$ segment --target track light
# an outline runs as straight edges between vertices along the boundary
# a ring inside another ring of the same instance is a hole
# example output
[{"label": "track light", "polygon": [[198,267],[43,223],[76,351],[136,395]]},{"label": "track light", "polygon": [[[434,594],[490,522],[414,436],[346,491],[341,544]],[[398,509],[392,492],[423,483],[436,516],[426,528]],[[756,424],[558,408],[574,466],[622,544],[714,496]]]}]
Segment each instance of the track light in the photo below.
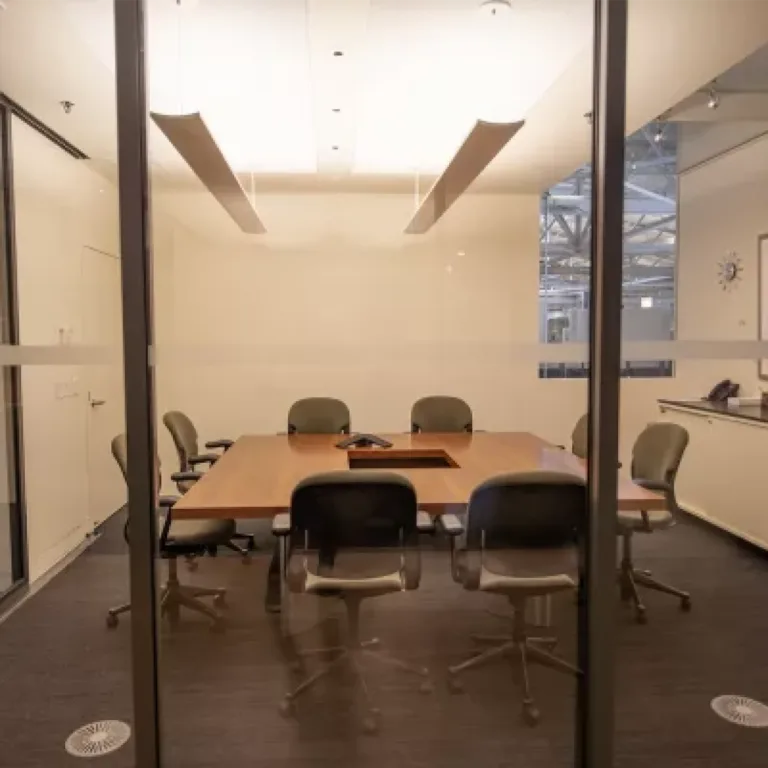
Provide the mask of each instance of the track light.
[{"label": "track light", "polygon": [[720,97],[713,85],[708,92],[709,97],[707,102],[707,106],[709,109],[716,110],[720,105]]},{"label": "track light", "polygon": [[657,128],[653,138],[654,143],[659,144],[663,143],[664,137],[664,129],[662,125],[659,125]]}]

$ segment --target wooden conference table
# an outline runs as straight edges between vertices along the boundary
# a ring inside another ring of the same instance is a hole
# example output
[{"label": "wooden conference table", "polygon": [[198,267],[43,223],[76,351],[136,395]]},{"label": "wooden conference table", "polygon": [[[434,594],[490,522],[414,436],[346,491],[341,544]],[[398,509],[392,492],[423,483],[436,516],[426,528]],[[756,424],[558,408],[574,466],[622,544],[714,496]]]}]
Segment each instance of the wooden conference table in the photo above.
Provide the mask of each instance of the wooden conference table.
[{"label": "wooden conference table", "polygon": [[[244,436],[240,438],[174,507],[174,518],[179,519],[226,518],[267,518],[289,509],[292,491],[301,480],[315,473],[350,468],[350,462],[359,466],[372,460],[386,462],[380,469],[389,469],[408,477],[416,489],[419,508],[438,515],[447,508],[466,505],[473,489],[483,481],[498,473],[543,470],[567,472],[584,476],[584,463],[573,455],[529,433],[435,433],[380,435],[394,444],[390,449],[365,448],[346,451],[335,447],[341,435]],[[648,491],[620,475],[617,506],[622,510],[662,510],[666,507],[664,496]],[[391,466],[404,461],[411,466]]]}]

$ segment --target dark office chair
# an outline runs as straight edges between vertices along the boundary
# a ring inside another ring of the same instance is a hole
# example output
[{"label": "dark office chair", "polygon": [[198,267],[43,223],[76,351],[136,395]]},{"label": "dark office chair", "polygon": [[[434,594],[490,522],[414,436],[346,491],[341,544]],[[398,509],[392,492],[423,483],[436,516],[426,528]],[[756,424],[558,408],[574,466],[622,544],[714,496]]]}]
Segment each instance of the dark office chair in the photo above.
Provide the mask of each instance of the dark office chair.
[{"label": "dark office chair", "polygon": [[492,648],[473,655],[469,660],[449,668],[449,683],[452,691],[462,690],[460,675],[465,671],[505,656],[515,665],[523,691],[523,716],[530,725],[536,724],[541,717],[530,693],[528,665],[531,661],[574,675],[580,674],[577,668],[549,652],[557,642],[554,638],[528,637],[525,618],[527,601],[532,598],[576,589],[577,550],[578,538],[587,521],[587,496],[584,481],[567,473],[541,472],[497,475],[477,487],[470,498],[465,525],[453,514],[443,515],[440,519],[443,529],[451,537],[452,577],[467,590],[498,594],[508,600],[513,609],[511,634],[507,636],[474,636],[475,641],[492,644]]},{"label": "dark office chair", "polygon": [[[170,432],[179,458],[180,472],[194,471],[201,465],[211,466],[220,458],[220,454],[211,452],[200,454],[198,450],[199,442],[197,430],[187,415],[179,411],[169,411],[163,417],[163,422]],[[223,546],[240,554],[244,562],[248,562],[248,552],[256,548],[253,535],[235,531],[231,540]],[[212,441],[206,442],[205,447],[210,450],[219,449],[228,450],[235,442],[226,438]],[[178,484],[179,491],[183,494],[187,492],[195,482],[186,482]],[[247,542],[245,549],[234,543],[235,539]]]},{"label": "dark office chair", "polygon": [[647,623],[646,609],[639,595],[638,585],[678,597],[683,610],[691,610],[691,599],[689,593],[653,579],[649,571],[637,570],[634,566],[632,552],[632,537],[634,533],[650,533],[673,526],[678,508],[675,492],[675,479],[689,440],[688,430],[674,423],[654,423],[647,426],[638,437],[633,446],[631,472],[634,482],[648,489],[665,494],[668,509],[661,511],[618,511],[619,533],[622,539],[622,557],[619,574],[622,599],[633,602],[637,623]]},{"label": "dark office chair", "polygon": [[411,431],[415,433],[420,432],[473,432],[473,417],[471,408],[465,401],[457,397],[445,396],[430,396],[419,399],[412,407],[411,416]]},{"label": "dark office chair", "polygon": [[343,401],[334,398],[324,397],[309,397],[294,402],[289,411],[287,428],[288,434],[302,433],[313,434],[350,434],[350,411]]},{"label": "dark office chair", "polygon": [[[179,497],[162,495],[158,500],[158,504],[164,515],[159,540],[159,555],[168,561],[168,580],[161,590],[160,601],[161,614],[167,616],[173,625],[178,622],[181,606],[200,613],[212,619],[212,629],[222,629],[223,623],[221,615],[201,601],[199,597],[213,597],[215,606],[224,606],[226,590],[222,588],[193,587],[182,585],[178,580],[177,557],[202,554],[211,547],[223,545],[230,539],[234,528],[234,520],[172,520],[172,509]],[[124,433],[114,438],[111,446],[113,455],[127,482],[127,440]],[[117,627],[119,615],[131,610],[131,603],[108,610],[107,627]],[[175,482],[194,481],[197,473],[187,472],[171,475]],[[128,543],[130,534],[129,521],[125,522],[124,537]],[[159,477],[159,462],[156,463],[157,471]]]},{"label": "dark office chair", "polygon": [[348,628],[343,645],[306,651],[298,656],[330,656],[330,661],[286,695],[281,704],[281,712],[286,716],[292,713],[296,699],[343,662],[351,667],[360,682],[368,704],[368,711],[363,720],[363,728],[371,734],[378,729],[378,710],[371,707],[365,676],[365,662],[374,661],[421,678],[421,691],[431,691],[427,669],[408,664],[378,650],[379,640],[362,640],[360,633],[360,608],[366,599],[419,588],[421,568],[417,533],[432,531],[433,525],[428,515],[418,512],[415,490],[407,479],[394,473],[355,471],[339,471],[315,475],[302,481],[293,492],[290,512],[276,516],[273,531],[280,538],[284,578],[290,591],[343,600],[347,611]]}]

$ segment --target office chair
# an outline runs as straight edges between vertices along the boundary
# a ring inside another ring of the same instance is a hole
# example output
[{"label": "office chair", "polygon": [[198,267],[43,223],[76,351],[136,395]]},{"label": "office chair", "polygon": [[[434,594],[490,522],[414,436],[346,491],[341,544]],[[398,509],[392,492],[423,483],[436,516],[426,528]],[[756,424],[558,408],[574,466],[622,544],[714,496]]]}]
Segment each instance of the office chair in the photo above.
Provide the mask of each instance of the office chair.
[{"label": "office chair", "polygon": [[532,661],[572,675],[580,674],[576,667],[550,653],[557,641],[553,638],[529,637],[525,619],[527,600],[566,591],[576,591],[577,583],[571,574],[575,573],[578,538],[586,523],[588,499],[583,479],[564,473],[538,471],[534,472],[498,475],[484,482],[473,491],[468,506],[465,526],[454,514],[445,514],[439,519],[443,529],[451,538],[452,577],[467,590],[497,594],[507,599],[513,608],[510,636],[473,636],[477,642],[490,643],[492,648],[475,654],[466,661],[449,668],[449,688],[455,692],[463,690],[460,675],[466,671],[505,656],[513,662],[523,691],[522,714],[528,724],[535,725],[541,717],[531,695],[528,666]]},{"label": "office chair", "polygon": [[445,396],[430,396],[419,399],[412,407],[411,416],[411,431],[415,433],[420,432],[473,432],[473,417],[471,408],[465,401],[457,397]]},{"label": "office chair", "polygon": [[302,433],[311,434],[350,434],[350,413],[346,404],[342,401],[334,398],[324,397],[309,397],[294,402],[289,411],[287,428],[288,434]]},{"label": "office chair", "polygon": [[[198,450],[198,433],[193,423],[186,414],[179,411],[168,411],[163,417],[163,422],[171,434],[179,459],[180,472],[194,471],[200,465],[212,466],[221,456],[217,453],[210,453],[200,454]],[[238,553],[243,559],[243,563],[249,563],[248,553],[256,548],[253,535],[235,531],[231,540],[223,545],[227,548]],[[205,447],[209,449],[221,449],[225,452],[233,445],[235,441],[225,439],[206,442]],[[183,494],[187,492],[195,482],[191,481],[178,484],[179,491]],[[243,548],[235,544],[235,540],[245,541],[247,547]]]},{"label": "office chair", "polygon": [[622,540],[622,556],[619,574],[622,599],[634,605],[637,623],[647,623],[646,609],[639,595],[638,585],[657,591],[673,595],[679,598],[681,609],[686,611],[691,609],[690,594],[652,578],[649,571],[639,570],[634,567],[632,551],[632,538],[634,533],[652,533],[675,525],[675,514],[678,510],[675,492],[675,482],[679,466],[689,441],[688,430],[674,423],[651,423],[644,429],[635,442],[632,453],[631,475],[635,483],[650,490],[661,492],[666,496],[667,509],[662,511],[618,511],[619,534]]},{"label": "office chair", "polygon": [[[207,616],[212,622],[212,628],[217,630],[223,628],[223,620],[219,613],[201,601],[199,597],[213,597],[215,606],[224,606],[226,590],[222,588],[193,587],[182,585],[178,580],[177,557],[203,554],[208,548],[221,545],[230,539],[234,528],[234,520],[191,520],[173,521],[172,509],[179,497],[162,495],[158,500],[158,505],[165,515],[159,538],[159,555],[168,561],[168,580],[161,590],[160,599],[161,615],[167,616],[173,625],[179,620],[180,607],[184,607]],[[113,455],[127,482],[127,440],[125,434],[120,434],[113,439],[111,446]],[[107,616],[107,626],[113,628],[118,625],[119,615],[131,610],[131,603],[109,609]],[[198,473],[187,472],[171,475],[175,482],[193,481]],[[129,542],[129,519],[124,527],[124,539]],[[159,485],[159,460],[156,464]]]},{"label": "office chair", "polygon": [[407,479],[394,473],[345,470],[314,475],[302,481],[293,491],[290,512],[275,516],[273,531],[279,538],[283,576],[289,591],[343,600],[347,614],[347,632],[343,645],[300,652],[299,657],[316,656],[331,657],[328,662],[284,696],[280,709],[286,717],[293,712],[296,700],[336,667],[344,663],[353,670],[365,696],[368,710],[362,722],[365,732],[377,732],[379,711],[371,705],[365,675],[365,662],[376,662],[421,678],[420,691],[431,691],[428,669],[409,664],[380,651],[378,639],[362,640],[360,628],[361,605],[367,599],[418,588],[421,568],[417,533],[432,531],[434,527],[427,513],[418,513],[415,489]]}]

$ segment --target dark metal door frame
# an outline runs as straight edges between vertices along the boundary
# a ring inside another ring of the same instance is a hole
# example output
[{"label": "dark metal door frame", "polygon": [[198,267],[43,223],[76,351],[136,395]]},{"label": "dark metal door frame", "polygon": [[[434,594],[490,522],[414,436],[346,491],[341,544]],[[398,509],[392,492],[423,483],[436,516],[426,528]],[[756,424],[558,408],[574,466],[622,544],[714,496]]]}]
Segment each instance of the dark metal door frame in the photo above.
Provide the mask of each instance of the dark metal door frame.
[{"label": "dark metal door frame", "polygon": [[[583,673],[579,686],[579,706],[575,764],[581,768],[610,768],[613,763],[613,729],[615,561],[619,397],[623,195],[627,27],[627,0],[594,0],[593,166],[590,372],[589,387],[589,526],[585,544],[579,622],[579,657]],[[116,68],[126,412],[128,435],[130,548],[134,714],[136,764],[144,768],[161,767],[161,710],[159,702],[155,558],[156,522],[154,513],[155,485],[154,383],[150,352],[152,348],[152,258],[150,234],[145,78],[145,0],[114,0],[116,39]]]},{"label": "dark metal door frame", "polygon": [[[5,440],[6,470],[9,495],[12,583],[10,587],[0,593],[0,603],[28,584],[28,561],[26,511],[23,463],[24,458],[22,412],[21,370],[18,366],[3,366],[0,375],[2,384],[5,414],[5,433],[0,439]],[[0,174],[2,182],[0,186],[0,345],[19,345],[19,334],[14,194],[13,154],[12,149],[12,111],[4,101],[0,100]]]}]

